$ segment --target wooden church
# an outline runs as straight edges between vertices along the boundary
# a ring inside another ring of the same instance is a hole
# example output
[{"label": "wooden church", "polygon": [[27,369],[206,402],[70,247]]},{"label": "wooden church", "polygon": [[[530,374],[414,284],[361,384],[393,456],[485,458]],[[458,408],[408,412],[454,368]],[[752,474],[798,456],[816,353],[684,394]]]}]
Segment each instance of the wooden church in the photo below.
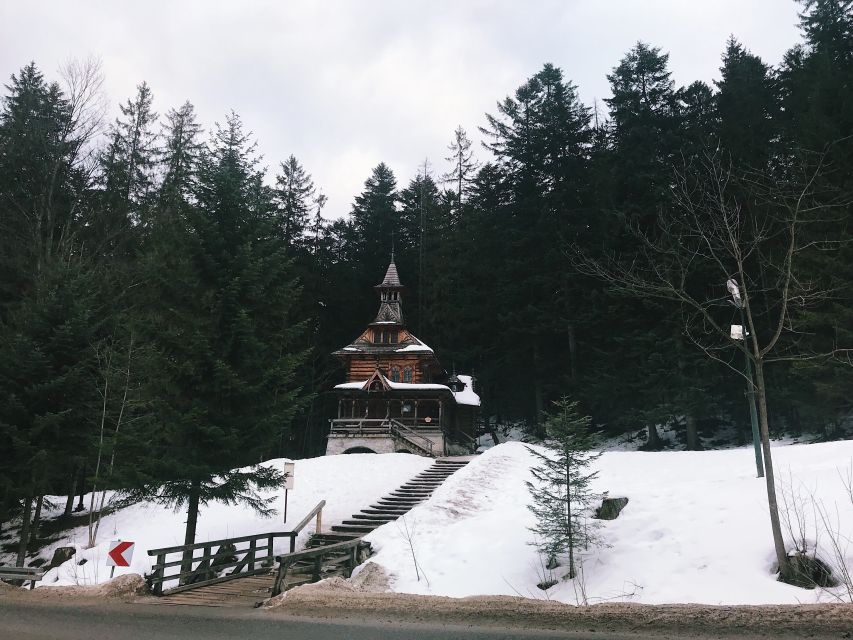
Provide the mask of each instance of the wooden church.
[{"label": "wooden church", "polygon": [[429,456],[441,456],[474,451],[475,419],[481,402],[473,387],[473,377],[446,373],[431,348],[407,330],[403,319],[402,300],[404,292],[393,257],[382,282],[375,287],[381,299],[377,316],[357,339],[333,354],[342,360],[346,371],[346,382],[335,387],[338,397],[337,418],[332,419],[327,444],[327,455],[345,453],[380,453],[405,452]]}]

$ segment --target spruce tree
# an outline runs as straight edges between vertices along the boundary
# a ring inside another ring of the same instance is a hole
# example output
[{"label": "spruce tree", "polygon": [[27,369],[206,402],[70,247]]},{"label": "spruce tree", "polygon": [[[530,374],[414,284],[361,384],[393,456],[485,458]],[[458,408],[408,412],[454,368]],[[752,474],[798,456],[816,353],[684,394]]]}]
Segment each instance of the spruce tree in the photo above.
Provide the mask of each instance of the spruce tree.
[{"label": "spruce tree", "polygon": [[543,444],[547,452],[528,447],[539,463],[530,470],[535,480],[527,483],[533,502],[529,508],[536,518],[536,525],[530,529],[538,536],[535,545],[552,561],[562,554],[568,554],[569,564],[568,579],[576,577],[576,551],[596,542],[594,525],[587,523],[588,509],[599,496],[592,491],[591,484],[599,473],[589,469],[601,454],[593,452],[594,440],[590,430],[591,419],[579,412],[577,402],[564,397],[553,403],[554,410],[545,418],[546,439]]},{"label": "spruce tree", "polygon": [[315,189],[311,177],[295,157],[291,154],[286,161],[280,164],[280,173],[276,177],[276,185],[274,190],[276,209],[276,216],[282,237],[285,243],[289,247],[301,246],[305,240],[304,236],[308,227]]},{"label": "spruce tree", "polygon": [[444,159],[452,165],[452,169],[442,176],[444,182],[449,184],[455,193],[455,206],[457,218],[461,213],[463,203],[470,193],[473,180],[479,165],[474,158],[474,154],[471,148],[472,144],[464,128],[460,124],[454,132],[454,139],[447,148],[451,154]]},{"label": "spruce tree", "polygon": [[301,396],[295,373],[305,356],[296,343],[304,328],[293,307],[299,291],[284,247],[275,229],[271,191],[265,186],[253,145],[233,112],[215,131],[210,145],[204,152],[186,221],[167,219],[156,229],[144,264],[151,283],[149,312],[141,326],[152,353],[146,362],[153,415],[150,427],[152,449],[141,488],[130,492],[130,498],[146,497],[187,511],[186,544],[194,543],[199,507],[214,501],[246,504],[264,514],[270,509],[256,490],[277,485],[282,475],[272,468],[256,465],[259,460],[271,457],[300,404]]},{"label": "spruce tree", "polygon": [[776,88],[771,69],[758,57],[748,51],[733,37],[728,40],[721,70],[721,79],[715,83],[718,89],[717,106],[720,122],[720,143],[730,154],[734,162],[760,170],[765,167],[773,151],[772,141],[777,133],[778,122],[775,117],[778,108]]},{"label": "spruce tree", "polygon": [[187,101],[178,109],[172,109],[166,114],[167,124],[163,126],[161,136],[164,141],[160,159],[164,174],[159,193],[159,212],[180,208],[182,204],[189,203],[195,186],[199,162],[204,145],[200,139],[202,128],[197,122],[193,105]]}]

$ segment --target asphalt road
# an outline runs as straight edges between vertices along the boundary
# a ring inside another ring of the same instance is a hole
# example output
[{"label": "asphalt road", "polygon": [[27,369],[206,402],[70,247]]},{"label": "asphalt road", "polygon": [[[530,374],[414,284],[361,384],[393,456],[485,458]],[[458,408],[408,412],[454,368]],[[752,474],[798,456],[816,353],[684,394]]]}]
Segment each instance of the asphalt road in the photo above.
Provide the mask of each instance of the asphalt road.
[{"label": "asphalt road", "polygon": [[0,640],[218,640],[233,639],[272,640],[445,640],[460,638],[485,640],[544,639],[549,638],[611,640],[638,640],[638,635],[613,635],[605,633],[579,633],[528,631],[515,629],[505,630],[459,626],[401,624],[385,620],[363,621],[320,621],[302,618],[293,618],[258,610],[115,603],[88,604],[12,601],[0,601]]}]

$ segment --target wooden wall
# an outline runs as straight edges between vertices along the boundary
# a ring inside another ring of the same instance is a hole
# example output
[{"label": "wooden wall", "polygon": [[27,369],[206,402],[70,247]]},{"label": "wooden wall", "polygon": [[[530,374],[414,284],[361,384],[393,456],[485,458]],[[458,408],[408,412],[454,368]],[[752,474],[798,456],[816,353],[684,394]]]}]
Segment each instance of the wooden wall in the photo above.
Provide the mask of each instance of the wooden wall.
[{"label": "wooden wall", "polygon": [[350,358],[347,382],[365,381],[372,375],[377,367],[381,368],[384,374],[390,379],[390,368],[395,365],[399,367],[401,372],[400,382],[403,381],[402,371],[407,365],[413,369],[412,383],[420,383],[425,382],[425,377],[421,367],[422,356],[417,355],[386,357],[379,357],[372,355],[359,356],[355,355]]}]

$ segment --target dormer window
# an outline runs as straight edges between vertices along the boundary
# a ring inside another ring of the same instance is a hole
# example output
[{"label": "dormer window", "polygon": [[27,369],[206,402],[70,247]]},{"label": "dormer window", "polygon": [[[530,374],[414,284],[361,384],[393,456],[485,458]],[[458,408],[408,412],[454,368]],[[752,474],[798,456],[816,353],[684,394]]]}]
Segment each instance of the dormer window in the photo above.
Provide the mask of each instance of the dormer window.
[{"label": "dormer window", "polygon": [[390,378],[392,382],[400,382],[400,374],[401,374],[399,366],[392,366],[390,370]]},{"label": "dormer window", "polygon": [[403,373],[403,382],[407,383],[411,383],[412,381],[413,372],[412,368],[408,366],[404,368]]},{"label": "dormer window", "polygon": [[398,344],[398,331],[395,329],[374,329],[374,344]]}]

